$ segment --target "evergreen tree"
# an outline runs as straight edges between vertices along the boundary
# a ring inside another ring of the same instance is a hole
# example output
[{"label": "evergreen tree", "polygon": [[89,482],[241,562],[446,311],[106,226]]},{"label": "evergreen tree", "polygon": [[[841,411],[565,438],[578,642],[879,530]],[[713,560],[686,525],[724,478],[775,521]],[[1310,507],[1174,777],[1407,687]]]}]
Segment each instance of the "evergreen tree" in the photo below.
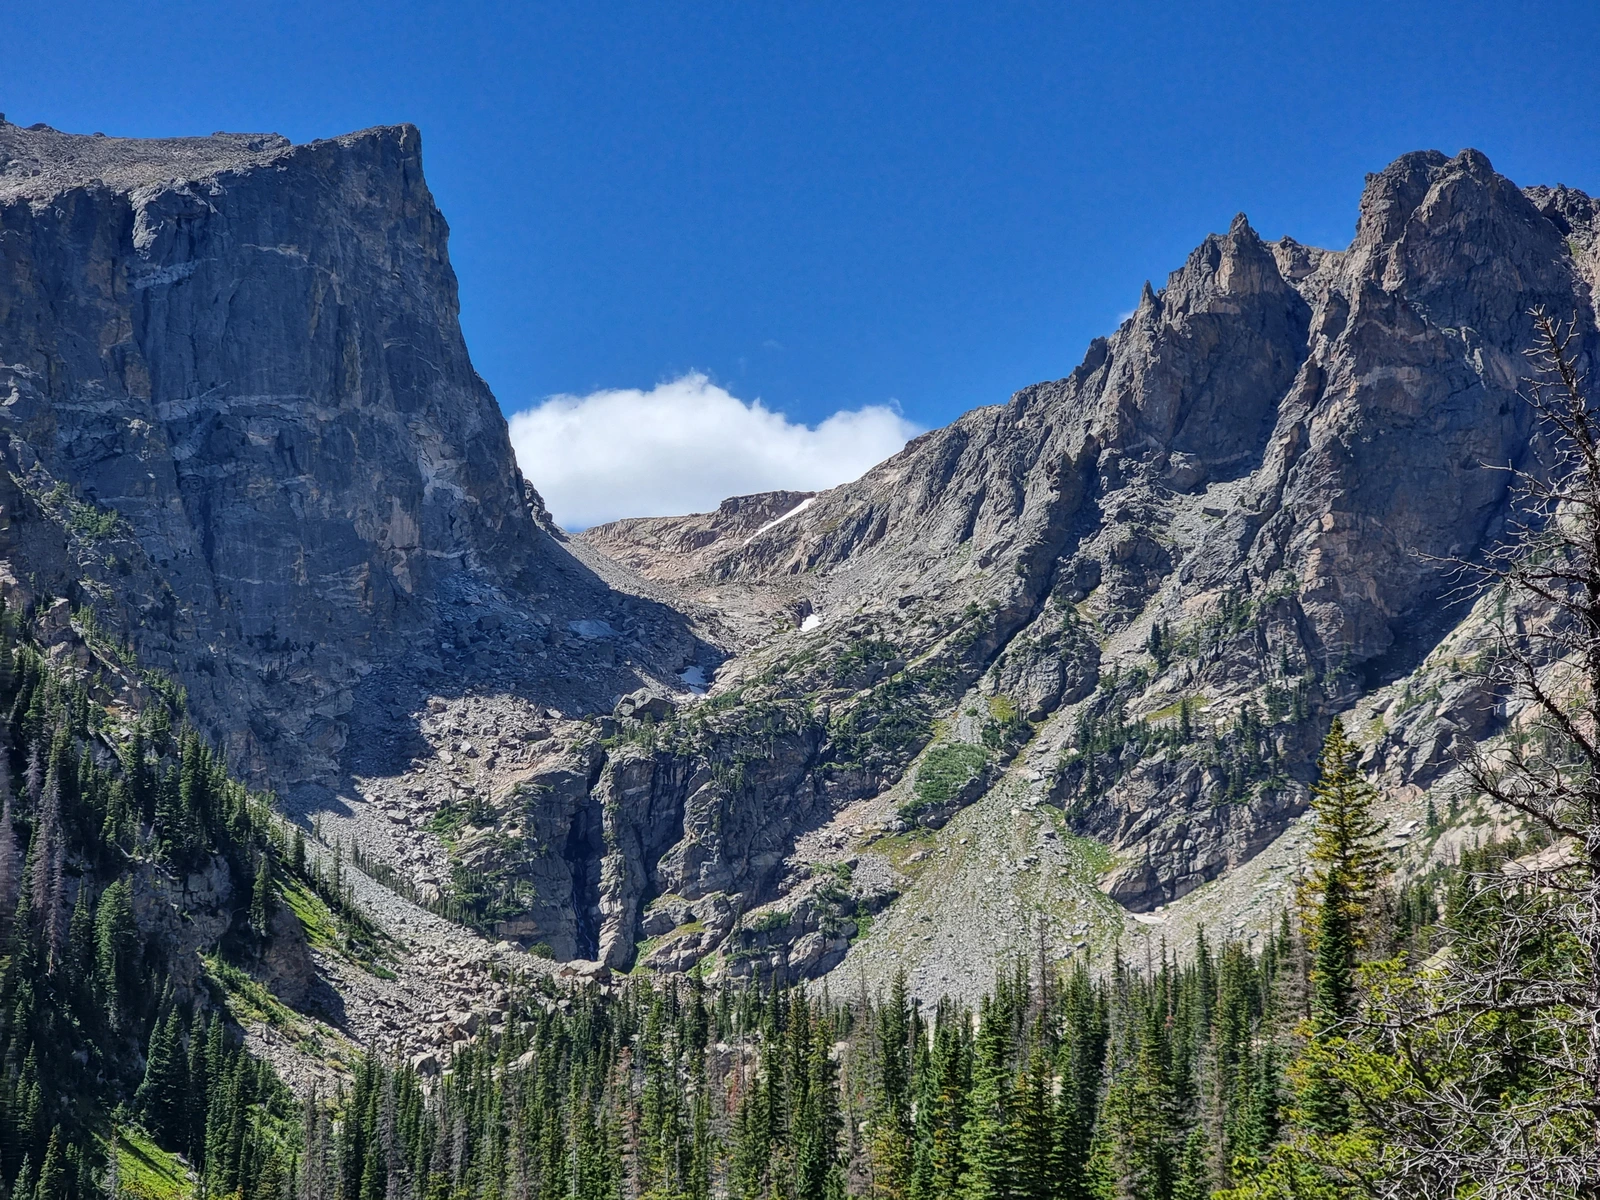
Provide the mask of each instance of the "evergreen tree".
[{"label": "evergreen tree", "polygon": [[[1336,717],[1324,745],[1318,782],[1313,786],[1314,840],[1308,856],[1313,864],[1309,886],[1320,888],[1320,901],[1313,914],[1312,1036],[1321,1039],[1337,1036],[1341,1024],[1351,1015],[1354,978],[1369,908],[1380,879],[1383,857],[1373,841],[1383,828],[1370,812],[1377,793],[1355,767],[1356,750]],[[1301,1091],[1301,1106],[1311,1129],[1335,1133],[1347,1123],[1347,1103],[1342,1088],[1313,1056],[1307,1065]]]},{"label": "evergreen tree", "polygon": [[1012,1151],[1008,1167],[1010,1194],[1018,1200],[1053,1200],[1063,1192],[1063,1181],[1056,1176],[1060,1163],[1056,1145],[1057,1131],[1053,1065],[1043,1045],[1035,1045],[1025,1070],[1018,1078],[1013,1092],[1011,1141]]},{"label": "evergreen tree", "polygon": [[1197,1128],[1192,1130],[1185,1141],[1178,1175],[1171,1193],[1172,1200],[1209,1200],[1212,1189],[1212,1178],[1208,1160],[1206,1139],[1202,1130]]},{"label": "evergreen tree", "polygon": [[910,1192],[913,1165],[912,1140],[911,1043],[913,1026],[904,973],[896,973],[888,1001],[878,1009],[876,1048],[877,1085],[871,1120],[874,1195],[893,1200],[900,1200]]},{"label": "evergreen tree", "polygon": [[45,963],[53,968],[60,956],[65,936],[66,915],[62,904],[63,870],[65,851],[61,807],[61,787],[59,772],[52,768],[43,786],[38,807],[37,826],[30,852],[31,865],[29,885],[33,914],[43,932]]},{"label": "evergreen tree", "polygon": [[0,737],[0,937],[9,932],[9,923],[15,911],[20,885],[20,851],[16,835],[9,748]]},{"label": "evergreen tree", "polygon": [[1325,741],[1319,763],[1319,777],[1312,789],[1312,807],[1315,818],[1313,843],[1308,853],[1312,868],[1303,892],[1311,901],[1305,908],[1318,907],[1332,900],[1354,952],[1365,943],[1365,918],[1382,876],[1383,854],[1373,841],[1384,827],[1371,813],[1377,794],[1356,767],[1357,748],[1348,738],[1340,720],[1335,718]]},{"label": "evergreen tree", "polygon": [[270,854],[262,854],[258,858],[254,875],[250,913],[250,925],[259,937],[265,938],[268,933],[268,925],[273,901],[271,859]]},{"label": "evergreen tree", "polygon": [[61,1142],[61,1130],[59,1126],[52,1129],[33,1193],[37,1200],[54,1200],[67,1195],[66,1184],[67,1176],[64,1147]]},{"label": "evergreen tree", "polygon": [[102,894],[95,918],[95,987],[113,1027],[121,1027],[129,1013],[127,999],[135,984],[139,953],[139,938],[133,911],[131,886],[125,876],[110,884]]},{"label": "evergreen tree", "polygon": [[182,1037],[182,1024],[178,1008],[174,1005],[168,1008],[167,1017],[153,1027],[146,1059],[146,1072],[134,1099],[138,1110],[153,1134],[166,1145],[183,1145],[187,1142],[184,1117],[187,1111],[187,1075]]},{"label": "evergreen tree", "polygon": [[1011,1030],[1013,1015],[1001,988],[994,998],[986,997],[980,1009],[980,1022],[974,1050],[970,1111],[963,1128],[964,1177],[962,1194],[966,1200],[1001,1200],[1011,1189],[1009,1133]]}]

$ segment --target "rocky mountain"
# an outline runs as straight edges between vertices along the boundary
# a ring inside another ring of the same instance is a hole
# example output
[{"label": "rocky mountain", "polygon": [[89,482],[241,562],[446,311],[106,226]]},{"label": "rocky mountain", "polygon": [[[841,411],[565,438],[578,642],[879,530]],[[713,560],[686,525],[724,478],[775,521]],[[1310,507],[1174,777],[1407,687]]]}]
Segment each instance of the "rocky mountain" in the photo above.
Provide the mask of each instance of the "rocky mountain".
[{"label": "rocky mountain", "polygon": [[[422,178],[420,135],[403,125],[295,147],[280,137],[227,135],[146,141],[70,135],[0,123],[0,377],[12,590],[68,596],[189,689],[195,711],[240,767],[284,790],[329,780],[346,748],[354,689],[374,672],[405,657],[407,674],[445,689],[502,687],[580,713],[694,658],[693,639],[679,615],[649,604],[636,611],[562,547],[516,467],[498,406],[471,366],[458,324],[456,284],[446,253],[448,230]],[[571,632],[572,626],[640,631],[626,647]]]},{"label": "rocky mountain", "polygon": [[[1504,530],[1507,480],[1492,465],[1537,461],[1528,407],[1517,395],[1535,305],[1577,316],[1586,361],[1594,358],[1592,206],[1569,189],[1521,191],[1472,152],[1410,154],[1368,180],[1353,244],[1339,252],[1262,240],[1243,217],[1202,245],[1065,379],[1024,389],[1003,406],[976,410],[755,537],[725,541],[697,575],[701,595],[738,584],[809,615],[724,673],[828,709],[835,762],[851,715],[920,675],[926,715],[902,749],[922,754],[882,825],[937,825],[988,789],[1004,796],[986,822],[910,853],[941,855],[904,870],[904,853],[888,854],[899,887],[929,893],[924,925],[962,924],[995,888],[991,873],[966,906],[949,901],[952,847],[1011,837],[1011,814],[1059,809],[1064,828],[1112,853],[1089,856],[1102,889],[1135,915],[1165,908],[1292,833],[1328,720],[1365,699],[1429,694],[1428,704],[1373,717],[1362,729],[1391,788],[1413,795],[1449,772],[1454,740],[1493,732],[1498,703],[1460,678],[1407,684],[1468,612],[1453,560],[1481,554]],[[934,975],[953,984],[989,944],[1014,945],[1034,924],[1028,900],[1009,901],[941,954]],[[1041,828],[1008,858],[1012,874],[1076,876],[1083,865],[1045,820],[1023,815]],[[989,758],[951,804],[928,769],[973,743]],[[1081,945],[1106,912],[1055,922],[1057,946]],[[611,529],[598,544],[636,564],[648,553],[650,523],[624,547]],[[864,657],[880,661],[887,684],[842,668]],[[888,959],[916,964],[925,952],[901,938]],[[858,837],[845,837],[858,863],[878,855]],[[855,793],[893,782],[893,766]]]},{"label": "rocky mountain", "polygon": [[[905,966],[920,994],[980,991],[997,961],[1034,938],[1059,957],[1156,932],[1181,940],[1208,913],[1242,936],[1277,917],[1321,738],[1337,713],[1357,730],[1404,831],[1431,801],[1442,810],[1458,740],[1493,736],[1505,713],[1461,668],[1481,612],[1451,566],[1495,543],[1508,519],[1504,464],[1541,461],[1519,385],[1535,305],[1577,316],[1585,361],[1595,360],[1596,203],[1569,188],[1518,189],[1476,152],[1410,154],[1368,180],[1351,246],[1332,251],[1260,238],[1243,216],[1202,244],[1070,373],[923,436],[855,482],[828,491],[732,498],[714,514],[623,521],[566,538],[514,464],[504,422],[462,343],[445,227],[422,178],[418,132],[403,125],[307,145],[241,134],[145,142],[0,126],[0,369],[4,592],[13,608],[40,613],[65,596],[76,631],[167,673],[233,767],[270,786],[324,846],[359,855],[360,896],[418,955],[409,987],[444,953],[485,958],[464,925],[505,943],[494,953],[653,969],[874,982]],[[356,1021],[384,1008],[368,977],[337,978]]]}]

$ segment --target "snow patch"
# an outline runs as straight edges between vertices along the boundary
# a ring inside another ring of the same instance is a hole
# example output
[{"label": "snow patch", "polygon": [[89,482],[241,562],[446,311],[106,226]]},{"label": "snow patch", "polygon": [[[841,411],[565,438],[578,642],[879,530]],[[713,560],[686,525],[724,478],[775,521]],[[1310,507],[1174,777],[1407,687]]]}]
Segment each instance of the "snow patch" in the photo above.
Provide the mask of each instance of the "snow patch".
[{"label": "snow patch", "polygon": [[813,504],[817,497],[810,496],[782,514],[758,528],[743,544],[748,545],[761,535],[805,510]]},{"label": "snow patch", "polygon": [[690,689],[697,692],[703,692],[709,684],[702,667],[697,664],[693,664],[678,673],[678,678]]},{"label": "snow patch", "polygon": [[816,629],[821,626],[822,620],[821,615],[817,613],[811,613],[804,618],[799,628],[801,632],[809,632]]},{"label": "snow patch", "polygon": [[595,640],[612,638],[616,636],[616,632],[610,624],[604,620],[590,619],[569,621],[567,628],[579,637],[586,640]]}]

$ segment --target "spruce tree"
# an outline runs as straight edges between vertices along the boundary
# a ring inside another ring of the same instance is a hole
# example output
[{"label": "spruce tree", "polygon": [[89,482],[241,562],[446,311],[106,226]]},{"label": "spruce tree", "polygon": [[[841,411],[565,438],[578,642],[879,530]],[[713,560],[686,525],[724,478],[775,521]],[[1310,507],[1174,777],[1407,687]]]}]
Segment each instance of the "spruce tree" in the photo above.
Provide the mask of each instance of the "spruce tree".
[{"label": "spruce tree", "polygon": [[896,973],[888,1001],[879,1007],[875,1053],[877,1080],[871,1119],[874,1195],[899,1200],[909,1194],[913,1167],[912,1136],[911,1048],[912,1020],[904,972]]},{"label": "spruce tree", "polygon": [[36,830],[30,850],[31,866],[29,885],[33,913],[43,932],[45,963],[53,969],[60,957],[66,932],[62,900],[63,870],[65,851],[61,804],[61,784],[59,772],[51,768],[41,792]]},{"label": "spruce tree", "polygon": [[181,1041],[182,1025],[179,1010],[174,1005],[169,1008],[165,1020],[158,1020],[153,1028],[149,1044],[144,1078],[135,1096],[135,1105],[152,1133],[163,1146],[178,1148],[187,1144],[184,1118],[187,1112],[187,1086],[185,1056]]},{"label": "spruce tree", "polygon": [[1212,1175],[1208,1161],[1206,1140],[1203,1130],[1196,1128],[1190,1132],[1185,1141],[1177,1177],[1171,1192],[1171,1200],[1208,1200],[1212,1190]]},{"label": "spruce tree", "polygon": [[980,1023],[974,1050],[970,1113],[963,1129],[963,1153],[965,1169],[962,1193],[965,1200],[997,1200],[1008,1195],[1011,1187],[1009,1134],[1010,1120],[1010,1073],[1012,1013],[999,987],[995,998],[985,998],[980,1010]]},{"label": "spruce tree", "polygon": [[[1384,827],[1371,813],[1378,794],[1356,767],[1357,748],[1346,735],[1341,719],[1334,718],[1319,760],[1319,776],[1311,791],[1314,821],[1313,843],[1307,855],[1312,866],[1302,894],[1312,901],[1302,907],[1318,907],[1331,901],[1335,905],[1354,952],[1365,942],[1365,919],[1383,873],[1383,853],[1374,840]],[[1310,923],[1320,930],[1320,916]]]},{"label": "spruce tree", "polygon": [[[1333,1038],[1351,1014],[1355,975],[1370,905],[1380,878],[1384,856],[1373,841],[1383,828],[1370,812],[1377,793],[1355,766],[1356,750],[1336,717],[1325,742],[1319,766],[1319,777],[1313,788],[1314,840],[1308,855],[1313,867],[1308,884],[1320,893],[1311,920],[1313,959],[1311,986],[1311,1018],[1313,1039]],[[1307,1064],[1301,1091],[1301,1106],[1310,1129],[1329,1133],[1341,1131],[1347,1123],[1347,1100],[1341,1087],[1315,1055]]]},{"label": "spruce tree", "polygon": [[8,739],[0,738],[0,938],[7,932],[16,907],[20,885],[21,860],[15,825]]},{"label": "spruce tree", "polygon": [[128,1010],[127,999],[134,984],[140,945],[133,909],[131,885],[125,876],[110,884],[102,894],[95,918],[95,985],[113,1027],[120,1027]]},{"label": "spruce tree", "polygon": [[67,1175],[64,1148],[62,1144],[60,1126],[51,1131],[33,1194],[39,1200],[57,1200],[66,1196],[66,1181]]},{"label": "spruce tree", "polygon": [[273,899],[273,883],[270,854],[264,853],[258,856],[254,876],[250,914],[250,923],[257,936],[263,938],[267,937]]},{"label": "spruce tree", "polygon": [[919,1121],[926,1129],[927,1186],[919,1195],[919,1200],[958,1195],[964,1186],[966,1177],[965,1132],[970,1112],[972,1072],[971,1014],[945,1000],[937,1010],[935,1036],[928,1062],[929,1075],[926,1117],[919,1111]]},{"label": "spruce tree", "polygon": [[1056,1151],[1056,1121],[1053,1065],[1043,1045],[1035,1045],[1029,1058],[1027,1068],[1018,1078],[1013,1091],[1010,1137],[1012,1148],[1008,1170],[1010,1194],[1018,1200],[1054,1200],[1062,1194],[1064,1181],[1057,1177],[1059,1161]]}]

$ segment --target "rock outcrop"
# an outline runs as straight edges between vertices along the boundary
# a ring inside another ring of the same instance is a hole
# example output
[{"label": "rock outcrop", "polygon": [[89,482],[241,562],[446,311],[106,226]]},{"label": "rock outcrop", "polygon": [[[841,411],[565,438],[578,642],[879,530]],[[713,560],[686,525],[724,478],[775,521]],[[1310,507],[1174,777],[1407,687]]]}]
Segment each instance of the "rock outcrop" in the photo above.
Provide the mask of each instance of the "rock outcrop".
[{"label": "rock outcrop", "polygon": [[672,582],[689,580],[732,546],[737,546],[769,530],[802,508],[815,494],[797,491],[776,491],[726,499],[715,512],[663,518],[627,518],[587,529],[580,536],[584,542],[649,579]]},{"label": "rock outcrop", "polygon": [[[622,599],[564,548],[514,463],[503,416],[470,362],[459,328],[456,282],[446,254],[447,228],[423,180],[418,130],[397,125],[296,147],[278,136],[224,136],[146,141],[70,135],[0,123],[0,449],[10,481],[14,579],[97,607],[100,623],[188,689],[194,714],[257,780],[288,790],[338,779],[358,685],[376,669],[410,656],[409,674],[451,689],[504,685],[562,710],[595,711],[654,675],[670,676],[696,654],[684,620],[657,605],[624,620]],[[31,546],[17,524],[43,520],[66,530],[66,554]],[[615,639],[572,636],[570,622],[647,631],[619,654]],[[469,664],[450,661],[456,645],[475,647]]]},{"label": "rock outcrop", "polygon": [[[1326,722],[1365,692],[1411,672],[1465,610],[1451,560],[1476,557],[1504,531],[1507,477],[1484,466],[1538,461],[1529,408],[1518,396],[1534,306],[1577,316],[1584,361],[1594,361],[1594,202],[1569,188],[1519,191],[1476,152],[1410,154],[1368,180],[1353,243],[1340,252],[1260,239],[1242,216],[1203,244],[1065,379],[1024,389],[1003,406],[976,410],[759,534],[719,549],[702,568],[700,595],[740,583],[755,591],[779,587],[811,617],[812,632],[786,635],[768,657],[795,679],[794,662],[831,654],[829,626],[867,627],[900,663],[942,663],[1032,722],[1033,791],[1068,809],[1074,826],[1118,852],[1106,889],[1135,911],[1164,904],[1254,856],[1301,811]],[[611,532],[612,550],[648,570],[649,526]],[[1440,755],[1423,749],[1415,760],[1437,775]]]},{"label": "rock outcrop", "polygon": [[[839,968],[907,879],[937,867],[935,837],[973,808],[1027,825],[1004,853],[939,846],[973,899],[1055,863],[1051,895],[1067,895],[1079,836],[1101,843],[1098,888],[1143,915],[1251,861],[1303,812],[1317,748],[1332,717],[1417,671],[1466,612],[1450,564],[1495,544],[1509,516],[1505,477],[1484,464],[1537,465],[1543,452],[1518,389],[1535,306],[1576,316],[1585,366],[1599,351],[1590,290],[1600,268],[1600,208],[1572,188],[1517,189],[1476,152],[1409,154],[1368,180],[1352,244],[1339,251],[1261,239],[1243,216],[1202,244],[1068,375],[963,415],[842,488],[732,498],[713,514],[614,522],[567,540],[514,464],[504,422],[462,343],[444,223],[423,182],[417,131],[401,125],[299,147],[265,135],[135,142],[0,125],[0,576],[9,603],[68,616],[186,688],[191,713],[242,767],[362,846],[373,870],[410,895],[595,974],[631,966],[808,976]],[[1428,679],[1428,702],[1386,702],[1368,756],[1402,787],[1429,787],[1459,744],[1497,729],[1497,698]],[[1023,912],[996,908],[983,929],[1027,928]],[[931,921],[938,891],[921,888],[917,922]]]}]

